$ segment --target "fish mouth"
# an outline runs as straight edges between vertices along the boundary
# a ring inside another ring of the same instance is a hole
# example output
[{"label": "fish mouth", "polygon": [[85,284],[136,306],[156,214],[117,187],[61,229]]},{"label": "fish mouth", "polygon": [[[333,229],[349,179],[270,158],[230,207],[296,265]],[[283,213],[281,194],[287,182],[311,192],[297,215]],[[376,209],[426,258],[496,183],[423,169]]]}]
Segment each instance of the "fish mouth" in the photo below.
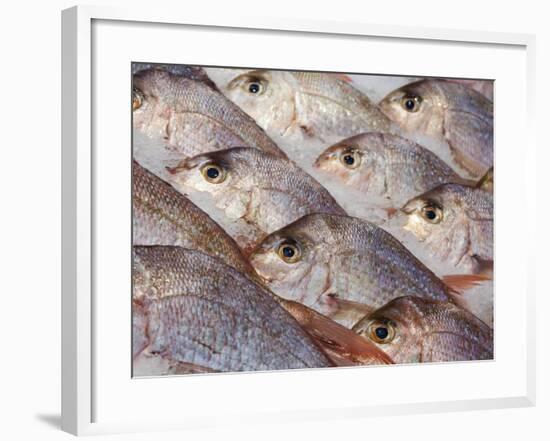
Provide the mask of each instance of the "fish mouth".
[{"label": "fish mouth", "polygon": [[182,172],[189,171],[210,161],[203,157],[199,157],[197,158],[186,158],[181,161],[176,165],[172,167],[168,166],[165,167],[170,174],[175,175]]},{"label": "fish mouth", "polygon": [[323,154],[318,157],[315,161],[314,163],[314,167],[318,168],[322,168],[323,164],[334,159],[334,154],[330,153],[331,154]]}]

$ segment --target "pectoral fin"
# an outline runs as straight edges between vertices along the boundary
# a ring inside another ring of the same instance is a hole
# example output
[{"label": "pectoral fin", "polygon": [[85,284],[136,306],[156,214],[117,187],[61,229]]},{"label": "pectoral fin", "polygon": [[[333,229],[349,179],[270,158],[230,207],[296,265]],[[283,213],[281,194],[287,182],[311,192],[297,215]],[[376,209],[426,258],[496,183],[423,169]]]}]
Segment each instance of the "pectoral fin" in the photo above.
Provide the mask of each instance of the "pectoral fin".
[{"label": "pectoral fin", "polygon": [[364,364],[392,364],[393,360],[383,351],[371,342],[345,327],[339,324],[327,317],[297,302],[284,299],[279,299],[281,304],[300,324],[303,328],[319,345],[336,366],[340,366]]}]

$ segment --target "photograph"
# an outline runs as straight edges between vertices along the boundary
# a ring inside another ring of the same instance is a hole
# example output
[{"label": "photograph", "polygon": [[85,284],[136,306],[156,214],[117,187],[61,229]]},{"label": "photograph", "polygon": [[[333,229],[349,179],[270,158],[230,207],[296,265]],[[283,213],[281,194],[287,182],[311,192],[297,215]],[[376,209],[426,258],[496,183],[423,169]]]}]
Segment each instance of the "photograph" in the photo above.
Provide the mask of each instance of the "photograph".
[{"label": "photograph", "polygon": [[493,230],[493,79],[414,77],[398,72],[320,72],[248,67],[159,64],[144,60],[131,63],[132,163],[132,250],[132,357],[132,377],[432,363],[494,361]]}]

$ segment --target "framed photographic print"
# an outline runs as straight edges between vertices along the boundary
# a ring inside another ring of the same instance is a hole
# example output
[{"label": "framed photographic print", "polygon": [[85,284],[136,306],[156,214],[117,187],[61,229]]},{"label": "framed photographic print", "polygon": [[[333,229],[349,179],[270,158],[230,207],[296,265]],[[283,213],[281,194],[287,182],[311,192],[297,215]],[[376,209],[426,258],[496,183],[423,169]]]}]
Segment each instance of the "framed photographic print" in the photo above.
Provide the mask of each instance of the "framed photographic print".
[{"label": "framed photographic print", "polygon": [[525,35],[392,27],[378,25],[186,17],[184,9],[164,13],[76,6],[63,12],[63,368],[62,417],[64,430],[77,434],[189,428],[251,421],[260,422],[533,405],[534,401],[534,301],[530,239],[513,234],[514,227],[536,203],[527,190],[534,156],[532,128],[534,37]]}]

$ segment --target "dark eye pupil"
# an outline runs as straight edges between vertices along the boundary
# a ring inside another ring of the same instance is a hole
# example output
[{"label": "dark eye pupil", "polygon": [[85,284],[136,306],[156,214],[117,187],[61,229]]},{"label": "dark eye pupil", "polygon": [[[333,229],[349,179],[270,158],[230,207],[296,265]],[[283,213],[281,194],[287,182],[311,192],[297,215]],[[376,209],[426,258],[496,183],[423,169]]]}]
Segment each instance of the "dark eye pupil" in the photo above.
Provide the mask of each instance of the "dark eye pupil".
[{"label": "dark eye pupil", "polygon": [[207,169],[207,176],[212,179],[216,179],[219,175],[219,171],[215,168],[213,167],[211,167]]},{"label": "dark eye pupil", "polygon": [[288,246],[285,246],[282,251],[283,251],[283,255],[288,258],[292,258],[295,254],[295,252],[293,248]]},{"label": "dark eye pupil", "polygon": [[436,218],[436,214],[435,211],[431,210],[429,210],[425,212],[426,217],[430,220],[434,220]]},{"label": "dark eye pupil", "polygon": [[349,154],[348,154],[344,156],[344,162],[349,165],[353,165],[355,161],[353,156]]},{"label": "dark eye pupil", "polygon": [[249,92],[255,94],[259,92],[260,88],[259,84],[255,83],[251,83],[249,86]]},{"label": "dark eye pupil", "polygon": [[385,327],[378,327],[375,329],[375,333],[378,338],[382,340],[386,339],[388,337],[389,333],[387,328]]},{"label": "dark eye pupil", "polygon": [[413,110],[415,106],[415,104],[414,100],[410,99],[408,99],[407,101],[406,99],[405,105],[408,111],[409,110]]}]

